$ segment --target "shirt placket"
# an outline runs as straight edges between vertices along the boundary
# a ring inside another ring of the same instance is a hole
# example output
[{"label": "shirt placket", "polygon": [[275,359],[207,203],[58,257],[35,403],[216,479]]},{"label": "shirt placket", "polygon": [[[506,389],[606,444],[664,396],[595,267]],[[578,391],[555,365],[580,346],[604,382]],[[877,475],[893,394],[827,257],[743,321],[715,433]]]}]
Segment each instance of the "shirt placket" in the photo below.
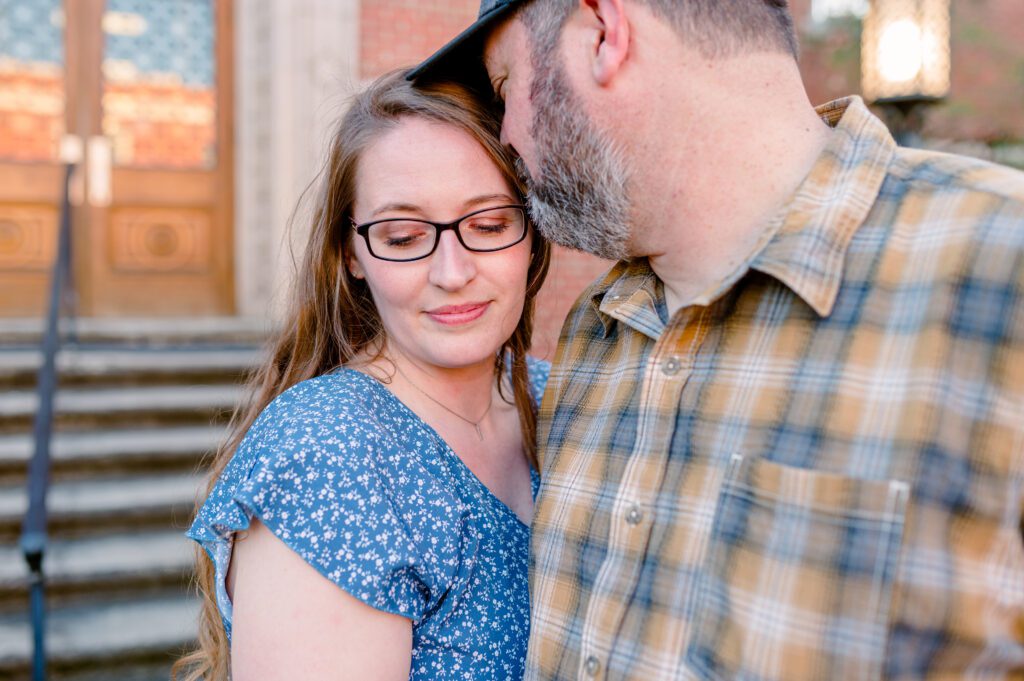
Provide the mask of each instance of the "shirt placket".
[{"label": "shirt placket", "polygon": [[633,450],[614,498],[606,557],[598,573],[588,605],[582,635],[578,680],[589,681],[605,678],[611,658],[617,652],[626,652],[627,641],[615,640],[638,580],[654,522],[656,497],[664,477],[676,421],[675,415],[706,329],[706,308],[693,308],[680,311],[657,339],[644,363],[638,422]]}]

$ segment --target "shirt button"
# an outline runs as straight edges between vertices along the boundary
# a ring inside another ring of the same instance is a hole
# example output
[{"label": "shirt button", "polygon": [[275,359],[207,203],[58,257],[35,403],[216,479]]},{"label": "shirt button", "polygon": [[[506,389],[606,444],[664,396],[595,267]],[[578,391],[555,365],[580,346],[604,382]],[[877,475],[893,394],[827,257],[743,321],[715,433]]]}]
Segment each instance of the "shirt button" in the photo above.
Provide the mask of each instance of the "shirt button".
[{"label": "shirt button", "polygon": [[590,655],[585,662],[585,671],[588,676],[596,676],[600,670],[601,665],[599,660],[596,656]]},{"label": "shirt button", "polygon": [[674,376],[681,370],[682,366],[680,359],[676,356],[671,356],[664,361],[662,365],[662,370],[665,375],[670,376]]},{"label": "shirt button", "polygon": [[629,510],[626,515],[626,522],[630,525],[638,525],[643,519],[643,511],[638,505],[634,504]]}]

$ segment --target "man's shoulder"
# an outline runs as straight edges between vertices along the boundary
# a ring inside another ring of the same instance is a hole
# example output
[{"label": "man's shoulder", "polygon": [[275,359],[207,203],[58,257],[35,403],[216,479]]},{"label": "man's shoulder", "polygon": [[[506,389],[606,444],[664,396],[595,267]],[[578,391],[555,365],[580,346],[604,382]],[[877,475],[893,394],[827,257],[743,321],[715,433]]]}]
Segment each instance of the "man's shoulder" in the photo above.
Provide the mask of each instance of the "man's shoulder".
[{"label": "man's shoulder", "polygon": [[866,283],[878,289],[881,299],[905,301],[897,306],[903,311],[914,309],[945,325],[952,336],[973,341],[986,340],[994,346],[1015,333],[1012,320],[1024,306],[1024,172],[978,159],[940,152],[900,148],[893,160],[875,206],[850,246],[848,261],[856,264],[846,271],[865,273],[864,266],[871,262],[868,280],[857,282],[857,274],[850,274],[848,292]]},{"label": "man's shoulder", "polygon": [[941,152],[901,148],[894,158],[879,197],[881,210],[874,213],[886,223],[892,220],[894,243],[910,250],[958,252],[963,258],[978,260],[979,252],[998,253],[1000,258],[1024,252],[1024,172],[979,159]]},{"label": "man's shoulder", "polygon": [[896,180],[908,183],[910,189],[919,192],[939,193],[943,192],[978,196],[1024,208],[1024,172],[1008,167],[977,158],[937,151],[906,148],[899,148],[890,167],[890,175]]}]

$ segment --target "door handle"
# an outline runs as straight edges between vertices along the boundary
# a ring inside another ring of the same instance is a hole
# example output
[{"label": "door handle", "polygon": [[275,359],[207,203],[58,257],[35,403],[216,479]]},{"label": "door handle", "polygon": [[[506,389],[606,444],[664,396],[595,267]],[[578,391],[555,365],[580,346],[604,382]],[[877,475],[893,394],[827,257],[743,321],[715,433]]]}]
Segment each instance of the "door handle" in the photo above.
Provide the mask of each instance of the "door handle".
[{"label": "door handle", "polygon": [[73,206],[80,206],[84,203],[85,195],[84,175],[81,165],[84,154],[84,142],[81,136],[70,134],[63,134],[60,140],[59,153],[59,161],[66,165],[75,166],[70,180],[69,193],[69,200]]},{"label": "door handle", "polygon": [[111,139],[105,136],[99,135],[89,137],[86,150],[87,192],[88,203],[95,207],[108,207],[111,203],[112,195],[111,178],[113,157]]}]

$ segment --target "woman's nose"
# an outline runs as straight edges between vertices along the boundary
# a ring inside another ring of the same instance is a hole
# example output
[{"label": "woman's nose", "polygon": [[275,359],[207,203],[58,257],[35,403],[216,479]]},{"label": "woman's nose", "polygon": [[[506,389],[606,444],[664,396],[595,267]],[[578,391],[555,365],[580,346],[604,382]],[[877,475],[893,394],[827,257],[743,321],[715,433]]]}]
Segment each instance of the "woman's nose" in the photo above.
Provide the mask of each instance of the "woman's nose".
[{"label": "woman's nose", "polygon": [[476,276],[476,263],[474,254],[464,248],[453,231],[445,231],[440,236],[437,248],[431,258],[429,281],[434,285],[446,290],[458,290],[471,281]]}]

